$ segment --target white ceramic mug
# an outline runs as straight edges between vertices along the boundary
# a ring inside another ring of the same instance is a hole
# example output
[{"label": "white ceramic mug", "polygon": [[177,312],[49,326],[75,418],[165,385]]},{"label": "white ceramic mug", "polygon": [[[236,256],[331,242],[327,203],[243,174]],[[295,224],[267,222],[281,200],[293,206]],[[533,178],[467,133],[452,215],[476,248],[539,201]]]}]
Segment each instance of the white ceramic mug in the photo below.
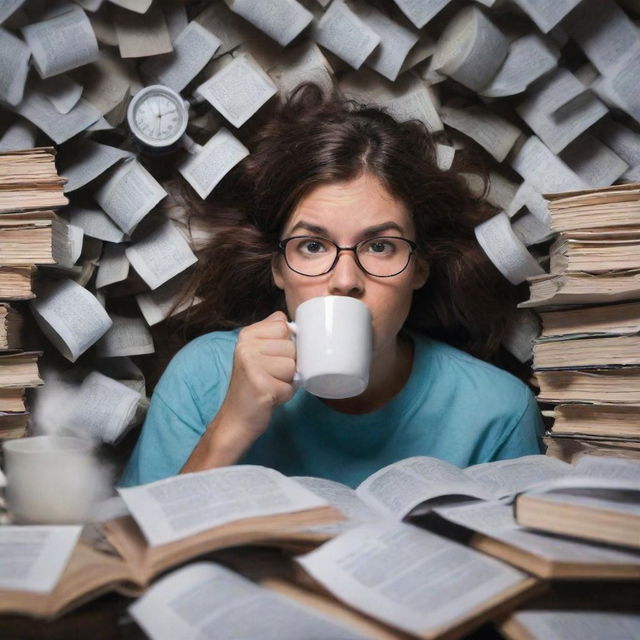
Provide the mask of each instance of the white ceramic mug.
[{"label": "white ceramic mug", "polygon": [[337,399],[357,396],[365,390],[368,384],[372,350],[372,322],[370,309],[358,299],[342,296],[324,296],[310,299],[299,305],[296,310],[294,322],[289,323],[296,345],[297,370],[294,382],[311,393],[322,398]]},{"label": "white ceramic mug", "polygon": [[97,497],[98,485],[97,462],[93,454],[94,442],[83,438],[54,436],[36,436],[3,442],[6,480],[6,501],[13,522],[28,524],[74,524],[86,521]]}]

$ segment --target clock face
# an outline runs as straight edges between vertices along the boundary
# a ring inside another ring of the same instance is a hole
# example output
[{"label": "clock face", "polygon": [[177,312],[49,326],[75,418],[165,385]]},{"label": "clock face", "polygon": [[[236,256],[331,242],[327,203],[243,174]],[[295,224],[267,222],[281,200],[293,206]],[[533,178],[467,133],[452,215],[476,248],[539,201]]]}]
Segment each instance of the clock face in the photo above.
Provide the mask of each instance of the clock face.
[{"label": "clock face", "polygon": [[151,146],[160,147],[171,145],[184,133],[187,123],[187,112],[181,97],[170,89],[160,86],[153,86],[142,90],[133,98],[128,114],[129,124],[134,135],[144,143]]}]

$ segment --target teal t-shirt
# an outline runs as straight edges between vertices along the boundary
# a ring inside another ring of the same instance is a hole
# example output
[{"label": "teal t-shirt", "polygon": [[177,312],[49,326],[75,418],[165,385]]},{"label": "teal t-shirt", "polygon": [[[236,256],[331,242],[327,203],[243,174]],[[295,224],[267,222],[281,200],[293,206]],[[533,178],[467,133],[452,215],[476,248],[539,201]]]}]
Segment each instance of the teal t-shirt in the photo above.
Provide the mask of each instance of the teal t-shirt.
[{"label": "teal t-shirt", "polygon": [[[421,455],[437,457],[461,467],[489,461],[541,453],[542,421],[534,396],[522,382],[510,374],[448,345],[414,333],[409,333],[414,343],[414,357],[411,375],[402,390],[380,409],[367,414],[346,414],[333,410],[318,398],[300,388],[289,402],[276,408],[267,431],[259,437],[240,462],[272,467],[287,475],[307,475],[333,479],[353,487],[381,467],[407,457]],[[141,435],[120,483],[124,486],[142,484],[177,474],[186,461],[226,396],[238,331],[207,333],[189,343],[173,358],[156,387]]]}]

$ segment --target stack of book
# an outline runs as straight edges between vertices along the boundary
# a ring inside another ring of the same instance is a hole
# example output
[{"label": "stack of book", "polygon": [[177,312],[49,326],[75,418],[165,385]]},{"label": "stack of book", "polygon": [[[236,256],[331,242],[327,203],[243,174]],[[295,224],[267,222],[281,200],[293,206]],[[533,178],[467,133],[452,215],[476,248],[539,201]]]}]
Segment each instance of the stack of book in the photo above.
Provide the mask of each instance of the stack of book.
[{"label": "stack of book", "polygon": [[550,273],[530,279],[530,299],[520,306],[539,308],[543,331],[534,345],[533,366],[540,387],[539,402],[552,404],[553,428],[547,435],[548,453],[566,459],[585,450],[595,453],[640,457],[640,184],[626,184],[606,188],[547,195],[552,229],[558,235],[550,250]]},{"label": "stack of book", "polygon": [[38,264],[55,264],[64,258],[63,254],[66,246],[67,226],[51,209],[68,203],[63,193],[64,179],[58,176],[54,161],[55,151],[50,148],[35,148],[27,150],[0,153],[0,440],[25,436],[29,415],[25,402],[25,389],[43,384],[38,372],[38,352],[25,351],[21,340],[22,326],[20,302],[34,297],[32,282]]}]

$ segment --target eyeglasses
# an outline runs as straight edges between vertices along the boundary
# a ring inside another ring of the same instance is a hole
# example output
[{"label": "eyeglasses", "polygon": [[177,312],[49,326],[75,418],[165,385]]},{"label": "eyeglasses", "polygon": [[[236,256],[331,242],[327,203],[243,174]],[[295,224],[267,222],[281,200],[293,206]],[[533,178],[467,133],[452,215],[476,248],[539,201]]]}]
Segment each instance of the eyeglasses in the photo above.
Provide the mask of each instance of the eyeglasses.
[{"label": "eyeglasses", "polygon": [[417,247],[416,243],[404,238],[389,236],[380,236],[364,240],[351,247],[341,247],[327,238],[311,236],[295,236],[279,241],[278,249],[284,256],[287,266],[297,274],[313,277],[323,275],[331,271],[337,263],[341,251],[352,251],[357,264],[362,271],[374,277],[392,277],[404,271]]}]

